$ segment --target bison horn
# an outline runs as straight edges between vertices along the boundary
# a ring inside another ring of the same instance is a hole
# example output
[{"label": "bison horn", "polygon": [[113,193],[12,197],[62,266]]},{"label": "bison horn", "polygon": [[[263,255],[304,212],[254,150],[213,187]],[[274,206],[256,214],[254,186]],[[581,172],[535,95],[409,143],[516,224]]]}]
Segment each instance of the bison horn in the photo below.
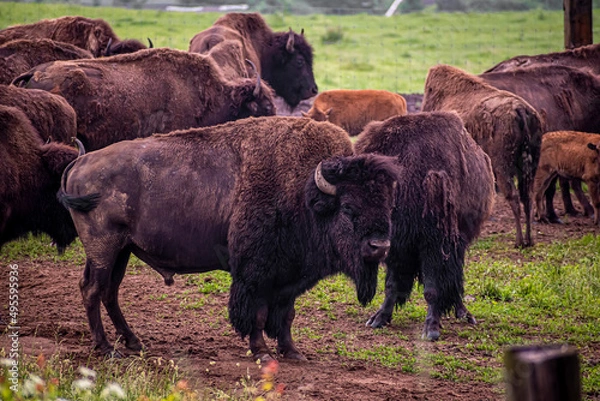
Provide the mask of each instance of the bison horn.
[{"label": "bison horn", "polygon": [[251,66],[252,70],[256,73],[257,79],[256,85],[254,91],[253,90],[253,95],[256,99],[260,95],[261,87],[261,82],[260,75],[254,63],[248,59],[244,60]]},{"label": "bison horn", "polygon": [[152,42],[150,38],[147,38],[147,39],[149,43],[149,48],[154,48],[153,42]]},{"label": "bison horn", "polygon": [[314,178],[316,184],[319,190],[326,194],[334,196],[336,195],[336,186],[330,183],[323,177],[322,172],[322,162],[320,162],[317,167],[315,171]]},{"label": "bison horn", "polygon": [[78,157],[85,155],[85,149],[83,144],[78,138],[74,137],[73,139],[77,146],[78,150]]},{"label": "bison horn", "polygon": [[294,53],[294,34],[291,28],[289,30],[289,34],[288,39],[286,45],[286,49],[288,53]]},{"label": "bison horn", "polygon": [[109,38],[107,45],[107,46],[104,52],[104,56],[109,56],[110,54],[110,48],[112,44],[112,38]]}]

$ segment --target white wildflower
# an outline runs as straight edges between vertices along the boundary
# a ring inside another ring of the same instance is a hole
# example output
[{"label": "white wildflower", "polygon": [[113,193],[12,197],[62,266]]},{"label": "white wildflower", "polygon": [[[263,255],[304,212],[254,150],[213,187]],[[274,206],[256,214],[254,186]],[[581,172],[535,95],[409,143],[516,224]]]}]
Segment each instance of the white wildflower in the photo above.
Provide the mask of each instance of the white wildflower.
[{"label": "white wildflower", "polygon": [[96,377],[96,372],[93,370],[83,366],[81,366],[80,368],[79,366],[78,372],[85,378],[95,379]]},{"label": "white wildflower", "polygon": [[118,383],[110,382],[112,383],[108,383],[101,393],[101,398],[115,398],[122,399],[126,398],[126,396],[125,392],[122,388]]},{"label": "white wildflower", "polygon": [[72,386],[77,390],[83,391],[90,390],[94,387],[94,383],[90,380],[86,378],[82,378],[84,379],[80,379],[73,381]]}]

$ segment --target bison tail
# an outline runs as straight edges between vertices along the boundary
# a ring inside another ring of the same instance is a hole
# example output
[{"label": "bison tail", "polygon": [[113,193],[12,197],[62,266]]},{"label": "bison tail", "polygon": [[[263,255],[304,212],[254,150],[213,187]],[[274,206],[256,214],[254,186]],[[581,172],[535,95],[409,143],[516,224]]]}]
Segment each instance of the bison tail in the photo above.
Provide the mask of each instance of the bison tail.
[{"label": "bison tail", "polygon": [[517,111],[517,121],[519,130],[523,133],[523,139],[520,151],[521,153],[518,163],[520,167],[518,185],[521,202],[528,205],[531,200],[533,184],[541,152],[541,137],[542,127],[539,118],[527,110],[520,108]]},{"label": "bison tail", "polygon": [[231,286],[229,304],[229,319],[234,328],[241,335],[242,339],[251,334],[255,322],[256,314],[256,308],[254,300],[252,296],[243,284],[237,283],[234,281]]},{"label": "bison tail", "polygon": [[[61,180],[61,186],[57,194],[57,198],[60,204],[62,204],[66,209],[70,209],[82,212],[88,212],[96,208],[100,200],[101,195],[98,193],[94,193],[87,195],[79,196],[69,195],[66,191],[66,183],[69,171],[70,171],[77,159],[75,159],[65,168]],[[84,153],[83,146],[79,140],[75,139],[79,148],[79,153],[80,157]]]}]

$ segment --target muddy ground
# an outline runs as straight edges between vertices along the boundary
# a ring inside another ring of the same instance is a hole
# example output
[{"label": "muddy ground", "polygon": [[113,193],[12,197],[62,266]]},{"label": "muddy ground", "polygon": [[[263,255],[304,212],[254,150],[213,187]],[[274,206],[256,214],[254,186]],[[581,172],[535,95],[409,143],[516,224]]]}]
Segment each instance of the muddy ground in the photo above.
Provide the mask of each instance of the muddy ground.
[{"label": "muddy ground", "polygon": [[[375,344],[390,345],[374,330],[364,327],[369,313],[354,303],[341,303],[333,318],[316,306],[302,306],[293,326],[318,332],[320,339],[316,340],[307,335],[297,335],[298,346],[306,355],[308,362],[281,362],[276,382],[285,385],[284,400],[504,400],[504,387],[502,383],[490,384],[466,380],[458,383],[432,377],[424,367],[419,374],[404,374],[401,367],[387,368],[376,363],[355,361],[339,355],[336,348],[340,332],[352,336],[354,345],[371,347]],[[149,355],[175,361],[195,389],[210,386],[230,391],[248,371],[254,380],[260,380],[260,370],[247,354],[247,343],[234,334],[226,318],[228,293],[204,295],[197,291],[197,286],[182,276],[177,276],[173,286],[167,288],[158,274],[145,267],[137,267],[127,275],[121,287],[121,305],[132,327],[148,348]],[[36,355],[43,352],[47,356],[59,351],[82,363],[89,362],[91,340],[77,284],[82,272],[82,266],[67,262],[58,264],[25,258],[13,261],[19,265],[20,303],[20,342],[25,353]],[[386,329],[399,334],[398,345],[426,352],[442,350],[446,353],[465,354],[479,362],[501,367],[499,360],[483,352],[468,351],[463,340],[456,333],[466,323],[448,319],[444,324],[443,341],[432,343],[420,341],[422,322]],[[599,232],[588,217],[568,218],[565,226],[535,224],[537,242],[550,242]],[[505,201],[498,197],[493,217],[485,225],[481,237],[513,231],[512,217]],[[103,316],[110,340],[115,340],[114,332],[108,318]],[[351,318],[344,310],[348,307],[358,309],[358,316]],[[0,293],[7,294],[7,279],[3,274]],[[0,339],[0,346],[6,346],[7,338],[4,334]],[[6,317],[6,301],[2,299],[2,313]],[[199,278],[211,281],[211,274],[207,273]],[[182,307],[203,303],[201,308]],[[92,357],[92,364],[100,361]],[[422,299],[409,301],[422,303]]]}]

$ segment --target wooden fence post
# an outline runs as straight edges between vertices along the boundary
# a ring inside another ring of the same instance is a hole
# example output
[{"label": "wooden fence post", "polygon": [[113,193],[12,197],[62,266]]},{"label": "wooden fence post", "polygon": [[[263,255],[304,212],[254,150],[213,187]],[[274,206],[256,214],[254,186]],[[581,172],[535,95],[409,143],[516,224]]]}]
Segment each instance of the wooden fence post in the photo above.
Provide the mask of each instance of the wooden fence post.
[{"label": "wooden fence post", "polygon": [[592,0],[563,0],[564,16],[564,34],[565,48],[570,49],[593,43],[592,20]]},{"label": "wooden fence post", "polygon": [[574,347],[562,345],[515,346],[505,351],[504,359],[506,371],[506,400],[511,401],[581,401],[581,383],[578,352]]}]

